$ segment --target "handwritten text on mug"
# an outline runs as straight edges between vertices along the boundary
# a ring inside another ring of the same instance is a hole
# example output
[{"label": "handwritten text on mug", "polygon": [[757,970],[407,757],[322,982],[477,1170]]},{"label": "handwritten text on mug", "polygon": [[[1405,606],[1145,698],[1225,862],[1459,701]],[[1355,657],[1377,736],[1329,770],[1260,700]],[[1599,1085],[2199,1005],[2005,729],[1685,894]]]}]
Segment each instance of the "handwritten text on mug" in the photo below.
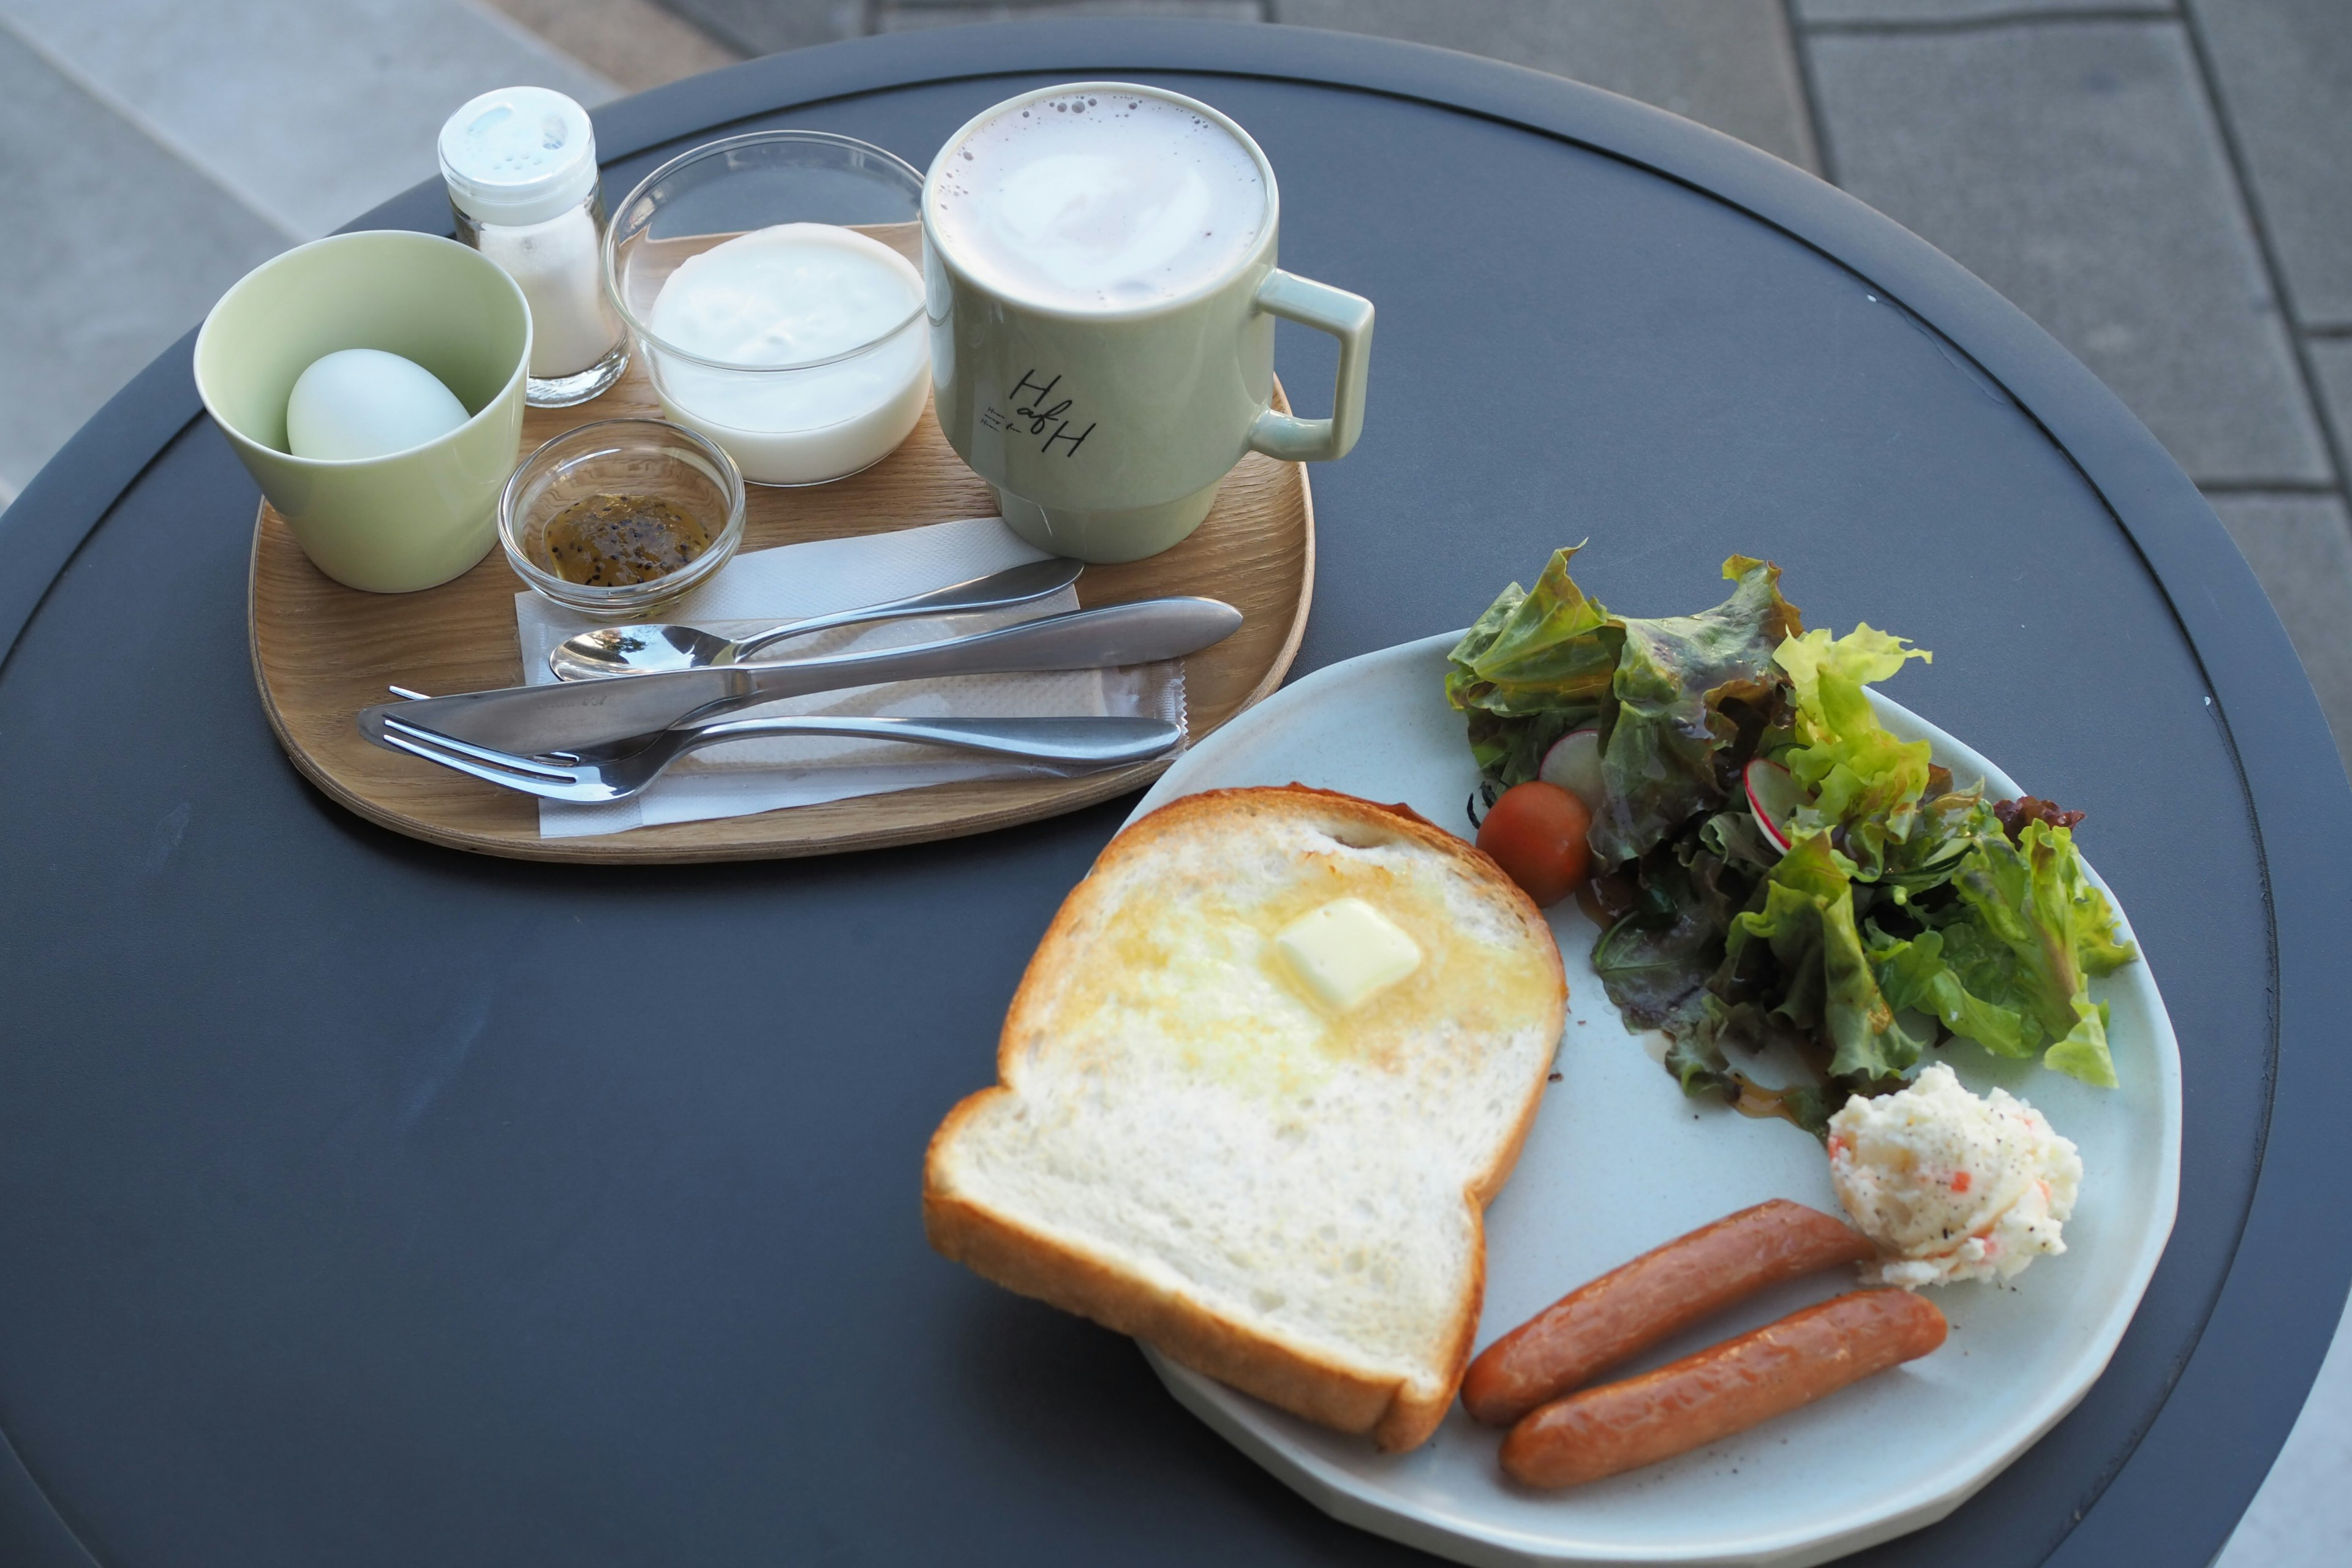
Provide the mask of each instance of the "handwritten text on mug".
[{"label": "handwritten text on mug", "polygon": [[1037,370],[1032,366],[1006,396],[1015,405],[1010,421],[992,405],[982,408],[982,424],[992,430],[1010,430],[1017,434],[1024,424],[1027,435],[1043,437],[1038,450],[1051,455],[1058,443],[1067,443],[1061,455],[1072,457],[1096,426],[1092,421],[1082,430],[1070,434],[1072,399],[1054,397],[1054,391],[1062,378],[1058,374],[1042,384],[1036,382]]}]

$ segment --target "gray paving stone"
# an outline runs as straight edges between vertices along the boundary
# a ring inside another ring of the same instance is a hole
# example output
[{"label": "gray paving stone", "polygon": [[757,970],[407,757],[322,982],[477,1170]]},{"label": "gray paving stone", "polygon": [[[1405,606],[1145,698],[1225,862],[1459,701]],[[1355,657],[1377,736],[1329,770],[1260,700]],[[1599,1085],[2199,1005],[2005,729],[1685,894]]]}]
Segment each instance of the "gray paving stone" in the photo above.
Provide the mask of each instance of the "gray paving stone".
[{"label": "gray paving stone", "polygon": [[2323,404],[2336,436],[2338,453],[2352,458],[2352,338],[2315,338],[2307,341],[2307,352],[2318,379]]},{"label": "gray paving stone", "polygon": [[0,0],[0,22],[113,108],[298,237],[323,235],[435,172],[434,138],[449,111],[476,93],[522,81],[551,87],[593,104],[614,96],[614,87],[491,11],[455,0]]},{"label": "gray paving stone", "polygon": [[2352,1510],[2344,1497],[2344,1479],[2352,1473],[2352,1310],[2347,1312],[2297,1423],[2263,1484],[2213,1568],[2338,1568],[2352,1561]]},{"label": "gray paving stone", "polygon": [[[2247,496],[2211,497],[2211,504],[2257,575],[2292,640],[2315,690],[2348,769],[2352,769],[2352,521],[2339,498],[2320,495]],[[2342,1369],[2326,1401],[2315,1393],[2320,1425],[2334,1424],[2339,1444],[2352,1438],[2352,1369]],[[2327,1511],[2340,1521],[2352,1519],[2337,1500]],[[2352,1358],[2349,1346],[2336,1361]]]},{"label": "gray paving stone", "polygon": [[635,92],[739,61],[744,54],[726,46],[698,26],[650,0],[482,0],[558,50],[614,83],[622,91]]},{"label": "gray paving stone", "polygon": [[1453,48],[1562,75],[1661,107],[1727,132],[1811,171],[1819,168],[1785,11],[1776,0],[1272,0],[1272,18],[1279,22],[1379,35]]},{"label": "gray paving stone", "polygon": [[2294,310],[2304,323],[2352,325],[2352,6],[2344,0],[2192,0],[2190,9],[2220,82],[2223,109],[2234,127]]},{"label": "gray paving stone", "polygon": [[1927,33],[1813,35],[1807,44],[1833,174],[1843,186],[1955,257],[2035,318],[2114,388],[2198,479],[2219,483],[2330,480],[2334,478],[2182,27],[2169,22],[2082,21]]},{"label": "gray paving stone", "polygon": [[1265,20],[1261,0],[1016,0],[1013,3],[971,4],[959,0],[900,0],[876,14],[877,30],[887,32],[986,22],[1088,16],[1168,17],[1255,23]]},{"label": "gray paving stone", "polygon": [[751,57],[861,36],[867,31],[866,5],[860,0],[662,0],[667,6],[733,49]]},{"label": "gray paving stone", "polygon": [[226,286],[288,243],[272,225],[138,132],[0,29],[0,184],[9,192],[12,242],[0,255],[0,363],[8,372],[0,394],[0,488],[19,491],[49,456],[135,372],[195,324]]},{"label": "gray paving stone", "polygon": [[1791,0],[1801,23],[1925,23],[1979,20],[2003,16],[2092,13],[2109,15],[2126,13],[2167,16],[2178,14],[2172,0]]},{"label": "gray paving stone", "polygon": [[2352,1561],[2352,1508],[2346,1503],[2344,1481],[2352,1472],[2352,1310],[2347,1311],[2297,1423],[2263,1484],[2213,1568],[2338,1568]]}]

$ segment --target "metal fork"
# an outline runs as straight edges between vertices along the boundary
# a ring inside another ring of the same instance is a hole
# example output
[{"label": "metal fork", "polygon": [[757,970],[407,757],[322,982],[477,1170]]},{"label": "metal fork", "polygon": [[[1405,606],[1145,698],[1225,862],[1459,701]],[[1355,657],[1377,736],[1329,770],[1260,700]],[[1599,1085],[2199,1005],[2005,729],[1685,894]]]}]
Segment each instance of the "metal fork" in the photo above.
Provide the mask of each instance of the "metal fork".
[{"label": "metal fork", "polygon": [[1182,739],[1181,728],[1163,721],[1124,717],[1017,718],[980,721],[812,716],[719,722],[693,729],[672,729],[592,751],[523,756],[453,739],[385,715],[382,739],[388,745],[492,784],[553,800],[590,804],[626,799],[649,787],[674,761],[696,750],[734,740],[793,735],[848,737],[923,742],[1052,764],[1056,772],[1077,774],[1144,761],[1171,751]]}]

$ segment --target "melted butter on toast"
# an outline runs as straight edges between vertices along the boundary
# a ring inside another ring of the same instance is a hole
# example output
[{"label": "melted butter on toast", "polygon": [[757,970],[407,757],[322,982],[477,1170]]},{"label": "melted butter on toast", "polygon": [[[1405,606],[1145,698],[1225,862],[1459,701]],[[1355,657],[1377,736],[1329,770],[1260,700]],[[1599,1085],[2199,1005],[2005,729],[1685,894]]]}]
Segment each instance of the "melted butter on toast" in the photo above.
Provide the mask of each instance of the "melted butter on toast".
[{"label": "melted butter on toast", "polygon": [[[1129,1051],[1148,1043],[1165,1066],[1254,1097],[1306,1098],[1346,1061],[1403,1071],[1408,1055],[1438,1040],[1471,1040],[1508,1028],[1543,1005],[1558,982],[1524,950],[1480,939],[1449,910],[1447,878],[1439,867],[1380,864],[1357,856],[1308,855],[1259,898],[1237,898],[1226,879],[1213,877],[1165,889],[1166,897],[1124,902],[1101,935],[1112,963],[1097,965],[1056,1008],[1055,1028],[1068,1040],[1093,1037]],[[1422,958],[1410,973],[1349,1008],[1334,1006],[1303,984],[1276,939],[1301,917],[1351,897],[1370,905],[1410,938]]]}]

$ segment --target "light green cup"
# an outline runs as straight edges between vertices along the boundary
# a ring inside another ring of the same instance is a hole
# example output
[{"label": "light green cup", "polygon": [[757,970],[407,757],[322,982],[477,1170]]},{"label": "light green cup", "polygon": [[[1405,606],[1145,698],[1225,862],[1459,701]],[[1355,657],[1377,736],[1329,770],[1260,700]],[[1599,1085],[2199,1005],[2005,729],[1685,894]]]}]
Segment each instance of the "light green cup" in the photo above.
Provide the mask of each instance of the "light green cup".
[{"label": "light green cup", "polygon": [[[339,583],[369,592],[409,592],[436,586],[465,573],[496,545],[496,500],[518,455],[531,339],[529,308],[520,289],[499,265],[453,240],[407,231],[362,231],[317,240],[268,261],[233,286],[210,312],[195,343],[194,373],[203,402],[314,565]],[[406,357],[436,375],[472,416],[457,429],[422,446],[373,459],[333,461],[299,458],[287,451],[286,408],[294,383],[308,366],[329,352],[373,348]]]},{"label": "light green cup", "polygon": [[[1251,450],[1295,462],[1335,459],[1350,450],[1360,432],[1374,311],[1370,300],[1277,269],[1279,197],[1272,167],[1247,132],[1213,108],[1171,91],[1124,83],[1063,84],[1018,96],[979,115],[949,138],[928,174],[923,199],[924,250],[937,418],[956,453],[996,489],[1005,521],[1024,539],[1055,553],[1092,563],[1128,562],[1160,552],[1190,535],[1208,515],[1225,475]],[[1258,239],[1247,255],[1212,284],[1175,300],[1132,307],[1059,308],[1009,295],[982,281],[942,239],[934,211],[944,168],[975,130],[1032,103],[1092,92],[1104,98],[1148,96],[1182,106],[1232,133],[1257,163],[1266,203]],[[1272,410],[1275,319],[1280,316],[1334,335],[1341,347],[1330,420],[1302,420]]]}]

